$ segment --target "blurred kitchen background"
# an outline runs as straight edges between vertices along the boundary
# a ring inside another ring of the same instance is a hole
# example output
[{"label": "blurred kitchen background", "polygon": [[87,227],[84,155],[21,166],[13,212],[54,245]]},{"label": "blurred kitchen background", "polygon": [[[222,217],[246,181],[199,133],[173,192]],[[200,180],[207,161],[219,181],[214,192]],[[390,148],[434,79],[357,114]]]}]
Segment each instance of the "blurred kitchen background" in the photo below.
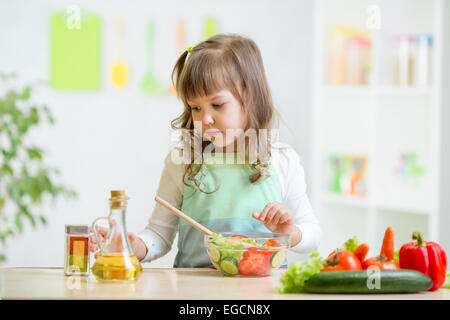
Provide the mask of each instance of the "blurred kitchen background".
[{"label": "blurred kitchen background", "polygon": [[[421,231],[428,240],[439,241],[448,252],[450,248],[450,138],[450,89],[450,0],[289,0],[95,1],[7,0],[0,3],[0,181],[0,266],[64,266],[64,224],[90,224],[96,217],[108,215],[109,190],[124,189],[130,197],[127,214],[127,231],[137,233],[145,227],[155,205],[154,200],[165,158],[174,142],[170,121],[182,112],[183,105],[175,96],[170,80],[173,65],[182,51],[216,33],[237,33],[252,38],[260,47],[276,108],[280,116],[280,140],[295,147],[305,170],[309,195],[325,235],[318,251],[324,256],[353,236],[371,245],[371,254],[378,253],[385,228],[392,226],[395,232],[396,250],[411,238],[413,231]],[[20,110],[33,110],[32,106],[46,106],[54,121],[53,125],[45,120],[45,110],[38,121],[7,113],[9,104],[13,103]],[[176,253],[176,239],[172,251],[164,257],[143,267],[171,267]],[[15,123],[19,129],[26,123],[31,128],[22,138],[12,139],[8,124]],[[37,176],[38,163],[47,168],[57,168],[60,173]],[[10,151],[21,146],[25,153],[14,158]],[[289,262],[304,259],[304,255],[289,254]]]}]

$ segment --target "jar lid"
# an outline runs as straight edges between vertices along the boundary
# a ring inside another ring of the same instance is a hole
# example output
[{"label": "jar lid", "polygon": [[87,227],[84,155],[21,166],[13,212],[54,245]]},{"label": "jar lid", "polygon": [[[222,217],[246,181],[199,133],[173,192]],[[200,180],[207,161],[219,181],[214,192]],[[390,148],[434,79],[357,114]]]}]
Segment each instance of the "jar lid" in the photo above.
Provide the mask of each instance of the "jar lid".
[{"label": "jar lid", "polygon": [[89,232],[89,226],[87,225],[65,225],[65,232],[68,234],[88,234]]},{"label": "jar lid", "polygon": [[414,36],[413,36],[406,34],[399,34],[401,35],[397,35],[396,38],[397,42],[406,42],[410,43],[414,42]]},{"label": "jar lid", "polygon": [[433,43],[433,37],[430,35],[425,34],[415,35],[415,40],[420,43],[423,42],[423,43],[427,43],[428,45],[432,45]]}]

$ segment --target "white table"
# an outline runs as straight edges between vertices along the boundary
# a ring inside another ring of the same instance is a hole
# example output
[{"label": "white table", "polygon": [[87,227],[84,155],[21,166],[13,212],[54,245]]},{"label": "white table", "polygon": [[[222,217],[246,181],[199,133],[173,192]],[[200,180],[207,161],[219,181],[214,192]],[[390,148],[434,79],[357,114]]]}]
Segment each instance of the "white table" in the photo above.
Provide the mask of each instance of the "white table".
[{"label": "white table", "polygon": [[326,300],[347,299],[392,299],[396,300],[413,299],[441,299],[450,300],[450,289],[440,289],[434,292],[423,292],[412,294],[379,294],[357,295],[317,294],[279,294],[276,288],[281,285],[279,278],[283,270],[279,270],[270,277],[227,277],[222,275],[214,269],[202,268],[144,268],[140,277],[135,284],[106,283],[99,283],[92,274],[86,277],[64,276],[63,268],[43,268],[18,267],[0,269],[0,299],[68,299],[102,299],[185,300],[297,300],[322,299]]}]

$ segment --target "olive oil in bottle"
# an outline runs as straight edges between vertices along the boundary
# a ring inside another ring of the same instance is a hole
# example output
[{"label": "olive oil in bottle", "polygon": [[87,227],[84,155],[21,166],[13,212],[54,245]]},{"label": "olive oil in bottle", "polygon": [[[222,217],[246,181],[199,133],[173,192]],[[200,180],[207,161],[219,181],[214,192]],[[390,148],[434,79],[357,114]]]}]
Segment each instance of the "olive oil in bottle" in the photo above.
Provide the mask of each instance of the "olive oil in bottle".
[{"label": "olive oil in bottle", "polygon": [[142,272],[142,268],[137,258],[134,254],[128,256],[124,256],[120,254],[100,254],[97,259],[94,266],[93,265],[92,271],[96,278],[102,281],[134,281],[138,279]]},{"label": "olive oil in bottle", "polygon": [[92,268],[92,271],[97,280],[101,282],[133,282],[138,279],[142,272],[142,267],[133,250],[130,244],[127,231],[126,232],[125,215],[128,196],[127,198],[124,191],[111,191],[110,206],[110,213],[108,217],[104,217],[98,218],[93,222],[92,226],[96,239],[97,243],[101,243],[96,227],[96,222],[101,219],[106,219],[109,223],[109,228],[105,243],[101,248],[98,256]]}]

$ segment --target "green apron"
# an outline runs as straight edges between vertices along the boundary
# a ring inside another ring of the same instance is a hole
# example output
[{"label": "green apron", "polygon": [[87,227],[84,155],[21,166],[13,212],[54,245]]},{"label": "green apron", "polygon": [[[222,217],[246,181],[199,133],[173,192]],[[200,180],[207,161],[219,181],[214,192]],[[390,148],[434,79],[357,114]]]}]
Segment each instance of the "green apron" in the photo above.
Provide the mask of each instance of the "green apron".
[{"label": "green apron", "polygon": [[[249,164],[236,164],[237,153],[227,153],[205,154],[202,167],[196,177],[201,183],[201,189],[210,192],[218,188],[215,192],[207,194],[184,185],[183,200],[181,210],[189,216],[214,232],[232,232],[238,234],[252,231],[257,232],[270,232],[263,223],[251,217],[253,212],[261,212],[269,202],[282,202],[282,191],[279,179],[270,162],[269,167],[270,176],[263,181],[251,183],[249,178],[254,173]],[[180,218],[179,223],[178,250],[174,267],[208,267],[212,266],[204,245],[204,235]],[[211,163],[220,157],[234,157],[234,163],[217,164]],[[189,184],[193,182],[184,181]]]}]

